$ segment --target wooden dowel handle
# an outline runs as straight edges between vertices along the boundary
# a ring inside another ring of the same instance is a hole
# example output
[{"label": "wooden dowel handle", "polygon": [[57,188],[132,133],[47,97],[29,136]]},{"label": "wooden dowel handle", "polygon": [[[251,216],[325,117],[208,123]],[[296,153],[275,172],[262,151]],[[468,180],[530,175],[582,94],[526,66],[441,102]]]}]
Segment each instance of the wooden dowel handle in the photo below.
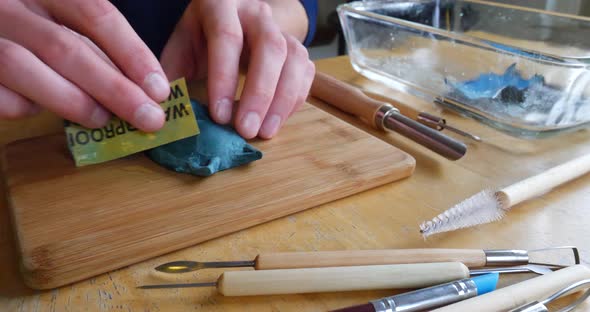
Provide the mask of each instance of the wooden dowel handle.
[{"label": "wooden dowel handle", "polygon": [[582,280],[590,278],[590,269],[583,265],[577,265],[563,269],[519,283],[508,286],[489,293],[437,309],[432,312],[469,312],[473,311],[484,312],[506,311],[536,300],[542,300],[563,288]]},{"label": "wooden dowel handle", "polygon": [[303,252],[263,253],[256,256],[256,270],[329,267],[371,265],[400,264],[440,262],[461,262],[470,267],[481,267],[486,265],[486,256],[483,250],[471,249],[434,249],[408,249],[386,250],[354,250],[332,251]]},{"label": "wooden dowel handle", "polygon": [[298,269],[250,271],[235,271],[225,272],[218,281],[218,291],[225,296],[241,296],[287,294],[344,291],[380,289],[401,289],[426,287],[469,277],[469,269],[461,263],[455,262],[447,263],[434,263],[362,266]]},{"label": "wooden dowel handle", "polygon": [[544,172],[516,183],[497,192],[497,194],[501,201],[505,210],[509,208],[531,198],[542,195],[553,188],[586,174],[590,171],[590,154],[588,154],[574,159],[550,169]]},{"label": "wooden dowel handle", "polygon": [[311,95],[341,110],[358,117],[372,126],[378,128],[375,122],[375,115],[381,106],[388,103],[375,100],[368,96],[359,89],[353,86],[321,72],[317,72],[311,88]]}]

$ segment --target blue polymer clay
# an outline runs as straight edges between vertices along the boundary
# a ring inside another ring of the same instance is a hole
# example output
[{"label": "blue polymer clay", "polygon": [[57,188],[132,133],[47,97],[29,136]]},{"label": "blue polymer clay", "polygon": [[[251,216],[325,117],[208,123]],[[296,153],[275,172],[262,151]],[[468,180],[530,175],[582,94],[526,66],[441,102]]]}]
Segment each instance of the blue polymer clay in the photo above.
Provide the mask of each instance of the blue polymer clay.
[{"label": "blue polymer clay", "polygon": [[261,159],[264,154],[246,142],[233,128],[217,124],[210,119],[207,108],[192,100],[191,104],[200,129],[200,134],[173,142],[147,151],[147,156],[155,162],[168,169],[183,173],[187,173],[199,176],[209,176],[217,172],[246,164]]},{"label": "blue polymer clay", "polygon": [[463,82],[451,84],[455,90],[459,91],[462,95],[471,100],[482,99],[488,99],[495,98],[499,93],[508,88],[519,91],[523,91],[537,85],[542,86],[544,83],[544,77],[540,75],[535,75],[529,79],[524,79],[516,69],[516,64],[512,64],[502,75],[491,73],[482,74],[475,79]]}]

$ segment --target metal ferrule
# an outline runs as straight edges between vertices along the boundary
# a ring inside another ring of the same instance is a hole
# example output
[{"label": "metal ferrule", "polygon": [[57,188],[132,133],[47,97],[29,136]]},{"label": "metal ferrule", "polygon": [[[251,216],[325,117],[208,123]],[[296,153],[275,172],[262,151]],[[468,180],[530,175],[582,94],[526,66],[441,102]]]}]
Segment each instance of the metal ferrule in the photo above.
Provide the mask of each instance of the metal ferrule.
[{"label": "metal ferrule", "polygon": [[399,110],[388,104],[384,104],[379,109],[375,115],[375,123],[376,127],[385,130],[394,131],[451,160],[457,160],[465,155],[467,148],[464,143],[441,133],[401,114]]},{"label": "metal ferrule", "polygon": [[525,250],[484,250],[486,257],[486,266],[512,266],[528,264],[529,260],[528,252]]},{"label": "metal ferrule", "polygon": [[375,309],[375,312],[410,312],[427,310],[443,306],[473,297],[477,296],[477,287],[475,282],[470,279],[465,279],[453,282],[418,290],[411,292],[371,301],[371,303]]},{"label": "metal ferrule", "polygon": [[375,115],[375,125],[382,130],[386,130],[384,123],[388,116],[389,116],[394,113],[399,113],[398,109],[389,104],[383,104],[379,109]]},{"label": "metal ferrule", "polygon": [[543,304],[537,301],[536,301],[525,305],[509,311],[510,312],[549,312],[548,308]]}]

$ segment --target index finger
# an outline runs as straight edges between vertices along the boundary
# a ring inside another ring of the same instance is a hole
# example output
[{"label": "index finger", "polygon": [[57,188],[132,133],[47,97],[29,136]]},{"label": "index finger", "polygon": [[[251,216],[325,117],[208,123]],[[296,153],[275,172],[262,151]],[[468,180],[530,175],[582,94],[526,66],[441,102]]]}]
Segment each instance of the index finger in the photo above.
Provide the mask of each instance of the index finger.
[{"label": "index finger", "polygon": [[[259,132],[261,125],[274,98],[287,55],[287,41],[276,24],[272,21],[271,8],[264,2],[259,2],[259,6],[246,9],[243,13],[242,21],[247,27],[246,36],[251,52],[246,79],[240,101],[240,105],[236,115],[236,128],[241,135],[248,139],[256,137]],[[274,122],[279,123],[276,117]],[[293,74],[286,72],[287,75]]]},{"label": "index finger", "polygon": [[75,0],[57,1],[45,0],[46,7],[50,14],[55,17],[58,21],[88,37],[102,49],[124,74],[144,90],[147,95],[157,102],[161,102],[168,97],[170,90],[168,81],[157,59],[133,29],[122,14],[107,0]]},{"label": "index finger", "polygon": [[208,59],[208,91],[210,99],[209,105],[213,119],[217,122],[225,124],[231,122],[233,104],[238,84],[239,72],[239,64],[243,46],[243,32],[236,7],[232,5],[232,1],[223,1],[211,2],[210,5],[199,8],[201,16],[204,20],[203,27],[204,33],[207,39]]}]

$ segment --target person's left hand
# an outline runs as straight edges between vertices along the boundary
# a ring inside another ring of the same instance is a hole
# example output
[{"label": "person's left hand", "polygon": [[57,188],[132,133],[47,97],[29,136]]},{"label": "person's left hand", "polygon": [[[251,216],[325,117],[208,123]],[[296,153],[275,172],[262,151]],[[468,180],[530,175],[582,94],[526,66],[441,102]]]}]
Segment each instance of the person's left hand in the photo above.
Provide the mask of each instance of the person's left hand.
[{"label": "person's left hand", "polygon": [[[168,79],[172,80],[182,77],[189,79],[199,78],[207,76],[210,114],[215,121],[222,124],[227,124],[233,119],[235,128],[243,137],[248,139],[258,136],[262,138],[270,138],[274,136],[285,121],[307,98],[315,72],[314,64],[310,61],[306,48],[293,36],[283,33],[277,23],[273,20],[271,7],[265,2],[258,0],[193,0],[177,25],[162,54],[161,62]],[[232,111],[238,82],[240,62],[242,58],[248,66],[244,88],[240,98],[240,103],[236,111]]]}]

